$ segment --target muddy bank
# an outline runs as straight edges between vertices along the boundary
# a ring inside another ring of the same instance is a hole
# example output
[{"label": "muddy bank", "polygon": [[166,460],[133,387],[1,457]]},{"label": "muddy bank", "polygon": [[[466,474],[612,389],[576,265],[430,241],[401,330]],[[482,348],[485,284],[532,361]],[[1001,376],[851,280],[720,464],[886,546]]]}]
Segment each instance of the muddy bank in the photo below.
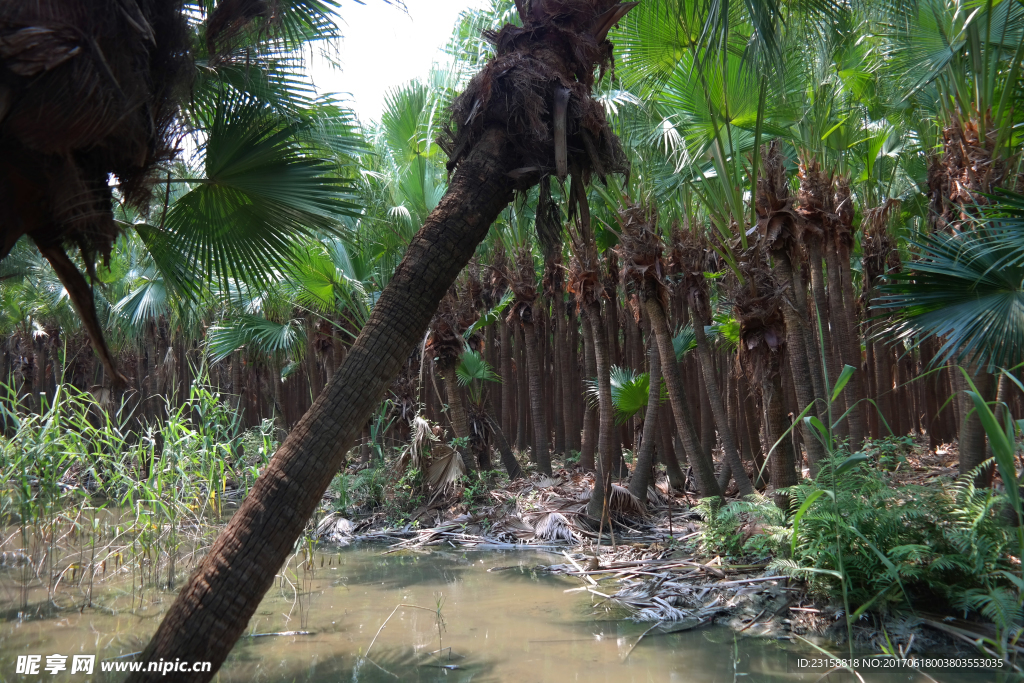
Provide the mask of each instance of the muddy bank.
[{"label": "muddy bank", "polygon": [[[664,479],[651,488],[646,501],[639,501],[617,484],[613,495],[611,528],[595,526],[585,513],[594,477],[578,468],[557,470],[553,477],[534,475],[482,493],[475,500],[443,495],[411,511],[401,526],[391,524],[384,513],[369,511],[348,518],[333,512],[319,519],[315,534],[321,541],[344,546],[357,543],[383,544],[383,555],[423,554],[438,550],[546,550],[560,555],[565,561],[533,566],[535,571],[575,578],[580,586],[565,590],[591,599],[595,609],[648,626],[641,638],[723,625],[742,637],[815,645],[835,652],[845,650],[848,638],[842,605],[811,595],[806,582],[767,570],[771,557],[725,558],[700,553],[700,537],[706,526],[691,494],[674,491]],[[857,651],[906,655],[915,652],[978,654],[971,641],[988,634],[990,627],[978,622],[953,622],[948,614],[891,614],[884,616],[868,613],[852,629]],[[755,524],[743,534],[763,533]],[[491,567],[493,573],[516,567]]]}]

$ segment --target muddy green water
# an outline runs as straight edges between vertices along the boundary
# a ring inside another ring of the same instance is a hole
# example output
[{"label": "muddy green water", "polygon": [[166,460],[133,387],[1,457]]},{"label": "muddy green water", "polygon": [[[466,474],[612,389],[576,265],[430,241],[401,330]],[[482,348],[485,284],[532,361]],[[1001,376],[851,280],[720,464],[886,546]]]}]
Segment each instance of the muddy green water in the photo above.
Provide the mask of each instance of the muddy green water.
[{"label": "muddy green water", "polygon": [[[628,653],[647,625],[632,623],[597,603],[602,599],[564,591],[579,586],[579,581],[532,571],[535,565],[557,563],[561,557],[535,552],[436,552],[420,555],[383,555],[380,547],[362,546],[325,554],[322,569],[318,553],[314,575],[289,573],[288,579],[274,585],[249,626],[250,634],[309,631],[312,635],[243,637],[216,679],[223,682],[389,682],[397,681],[465,683],[505,682],[674,683],[817,681],[822,674],[796,671],[792,644],[739,637],[727,629],[713,628],[648,638]],[[28,611],[18,616],[23,598],[18,588],[19,569],[0,569],[0,681],[114,681],[125,675],[95,673],[24,676],[15,674],[17,655],[69,655],[92,654],[102,661],[140,651],[174,595],[148,590],[141,603],[128,581],[109,580],[94,589],[95,609],[67,609],[76,592],[63,593],[60,611],[48,606],[45,590],[30,593]],[[997,680],[995,673],[960,670],[930,671],[934,680],[944,683]],[[434,612],[403,607],[390,619],[365,658],[367,649],[384,620],[401,603],[434,609],[439,600],[444,622],[440,641]],[[923,674],[864,672],[865,682],[929,681]],[[830,683],[855,680],[847,674],[832,674]],[[496,567],[513,567],[502,571],[486,571]]]}]

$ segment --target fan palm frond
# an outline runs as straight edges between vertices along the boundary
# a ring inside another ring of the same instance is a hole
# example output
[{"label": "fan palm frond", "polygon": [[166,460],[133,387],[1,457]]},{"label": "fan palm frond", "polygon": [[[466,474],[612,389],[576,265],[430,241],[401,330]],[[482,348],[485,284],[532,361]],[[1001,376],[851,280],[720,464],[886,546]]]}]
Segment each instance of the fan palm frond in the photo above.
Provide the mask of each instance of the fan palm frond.
[{"label": "fan palm frond", "polygon": [[[166,279],[181,292],[193,292],[194,268],[204,270],[208,279],[219,279],[223,284],[232,276],[251,284],[268,284],[270,274],[289,260],[294,242],[300,238],[311,238],[321,233],[342,233],[341,217],[357,212],[350,200],[350,184],[332,172],[329,162],[302,149],[295,138],[305,124],[285,121],[258,102],[244,97],[220,102],[208,128],[208,138],[204,147],[204,173],[201,178],[184,181],[191,187],[167,212],[165,229],[150,225],[140,232]],[[190,264],[192,278],[183,277],[181,263]]]},{"label": "fan palm frond", "polygon": [[1024,359],[1024,262],[1019,249],[1013,248],[1012,243],[981,229],[954,234],[934,234],[921,237],[913,243],[921,252],[905,273],[889,275],[889,283],[881,287],[882,294],[873,305],[876,310],[894,310],[897,315],[894,322],[879,332],[915,343],[931,338],[942,341],[934,362],[971,360],[989,366],[1015,365]]},{"label": "fan palm frond", "polygon": [[501,378],[494,372],[490,365],[480,356],[479,352],[469,350],[463,353],[461,357],[460,362],[456,368],[456,374],[458,382],[460,386],[466,386],[475,381],[501,382]]},{"label": "fan palm frond", "polygon": [[266,356],[277,357],[288,355],[299,356],[304,347],[305,339],[305,330],[301,321],[292,320],[282,323],[275,322],[260,316],[249,314],[241,314],[210,328],[208,332],[207,348],[213,361],[217,362],[226,358],[232,353],[244,347],[251,347],[253,351]]}]

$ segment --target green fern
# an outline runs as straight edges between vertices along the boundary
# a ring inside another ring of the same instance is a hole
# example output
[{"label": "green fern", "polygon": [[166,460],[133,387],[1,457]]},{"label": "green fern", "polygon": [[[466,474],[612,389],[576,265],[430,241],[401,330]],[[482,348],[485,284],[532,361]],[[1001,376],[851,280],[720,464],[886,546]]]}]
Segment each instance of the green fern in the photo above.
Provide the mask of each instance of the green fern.
[{"label": "green fern", "polygon": [[[938,600],[954,610],[980,614],[1001,628],[1021,623],[1022,616],[1011,577],[1019,573],[1011,557],[1016,555],[1017,538],[1001,517],[1009,502],[1004,494],[974,487],[970,475],[955,483],[892,487],[888,472],[864,466],[835,478],[835,506],[828,495],[814,494],[833,481],[831,473],[843,461],[844,453],[825,463],[817,480],[789,488],[791,503],[788,513],[778,509],[769,499],[758,496],[716,508],[704,503],[697,507],[705,523],[699,542],[704,553],[774,557],[768,570],[807,581],[811,592],[826,600],[841,592],[841,576],[846,578],[851,612],[866,607],[881,612]],[[794,544],[793,518],[804,502],[816,495],[816,499],[800,519]],[[761,532],[745,539],[741,526],[757,524]]]}]

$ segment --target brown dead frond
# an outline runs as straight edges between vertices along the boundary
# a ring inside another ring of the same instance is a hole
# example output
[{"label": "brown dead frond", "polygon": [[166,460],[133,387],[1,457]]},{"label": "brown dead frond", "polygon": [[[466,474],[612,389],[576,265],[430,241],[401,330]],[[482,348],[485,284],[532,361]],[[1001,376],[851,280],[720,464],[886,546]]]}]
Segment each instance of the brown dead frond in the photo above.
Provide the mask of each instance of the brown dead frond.
[{"label": "brown dead frond", "polygon": [[421,416],[415,416],[410,424],[411,430],[410,442],[403,451],[398,463],[398,468],[400,472],[411,466],[415,471],[423,468],[432,452],[433,444],[439,441],[438,437],[434,434],[429,422]]},{"label": "brown dead frond", "polygon": [[758,178],[755,202],[757,218],[757,229],[765,246],[774,250],[791,248],[797,238],[795,227],[799,217],[793,209],[794,198],[789,195],[789,187],[785,163],[778,140],[774,140],[761,148],[762,172]]},{"label": "brown dead frond", "polygon": [[744,284],[734,283],[732,295],[734,315],[740,327],[739,359],[753,386],[759,386],[765,373],[775,366],[772,359],[782,354],[786,337],[785,321],[781,307],[781,287],[761,250],[756,248],[748,251],[741,262],[744,278]]},{"label": "brown dead frond", "polygon": [[646,512],[646,506],[643,501],[636,497],[627,489],[617,484],[612,483],[608,506],[611,511],[632,516],[643,516]]},{"label": "brown dead frond", "polygon": [[618,274],[624,285],[640,298],[645,299],[649,296],[657,296],[664,306],[668,305],[669,293],[665,283],[665,265],[662,259],[665,246],[659,234],[657,210],[652,204],[633,203],[618,211],[619,224],[621,228],[620,243],[617,248],[618,255],[621,259],[621,268]]},{"label": "brown dead frond", "polygon": [[432,449],[435,456],[426,473],[426,481],[429,487],[435,491],[435,497],[454,487],[466,472],[466,468],[461,456],[457,451],[444,444],[439,444]]},{"label": "brown dead frond", "polygon": [[462,335],[457,312],[458,304],[451,292],[442,299],[431,325],[425,349],[426,357],[433,359],[436,367],[443,373],[453,370],[458,364],[462,354],[466,347],[466,343]]},{"label": "brown dead frond", "polygon": [[499,32],[487,31],[483,37],[495,45],[496,55],[473,79],[452,105],[450,119],[438,141],[449,157],[448,170],[453,170],[489,126],[498,126],[506,132],[519,166],[512,174],[526,188],[551,173],[564,180],[570,168],[578,168],[583,175],[625,172],[629,166],[623,150],[608,126],[603,107],[592,96],[595,66],[603,73],[612,63],[612,47],[606,32],[637,3],[621,3],[616,0],[536,0],[518,3],[524,26],[506,24]]},{"label": "brown dead frond", "polygon": [[564,541],[570,543],[575,542],[575,535],[567,518],[559,512],[549,511],[540,514],[534,521],[534,533],[537,538],[549,541]]}]

